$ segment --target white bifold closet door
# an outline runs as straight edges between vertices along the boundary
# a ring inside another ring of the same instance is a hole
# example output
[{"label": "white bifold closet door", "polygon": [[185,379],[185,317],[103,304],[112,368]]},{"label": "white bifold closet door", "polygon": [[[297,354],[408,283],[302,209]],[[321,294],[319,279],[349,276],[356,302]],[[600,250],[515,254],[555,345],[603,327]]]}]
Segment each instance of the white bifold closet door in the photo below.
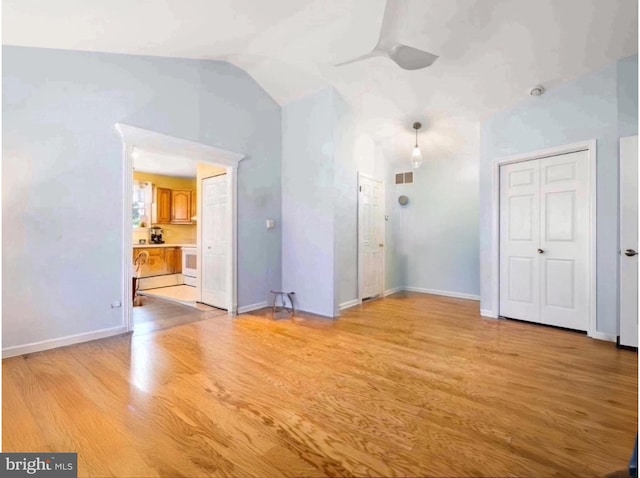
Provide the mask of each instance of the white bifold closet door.
[{"label": "white bifold closet door", "polygon": [[589,272],[589,212],[587,151],[582,151],[506,165],[500,167],[500,316],[579,330],[588,330]]},{"label": "white bifold closet door", "polygon": [[231,232],[228,212],[230,195],[228,189],[228,183],[226,175],[202,179],[202,192],[203,196],[202,209],[199,214],[201,221],[202,260],[199,269],[201,276],[201,301],[206,304],[223,309],[229,309],[228,277],[230,277],[228,250]]}]

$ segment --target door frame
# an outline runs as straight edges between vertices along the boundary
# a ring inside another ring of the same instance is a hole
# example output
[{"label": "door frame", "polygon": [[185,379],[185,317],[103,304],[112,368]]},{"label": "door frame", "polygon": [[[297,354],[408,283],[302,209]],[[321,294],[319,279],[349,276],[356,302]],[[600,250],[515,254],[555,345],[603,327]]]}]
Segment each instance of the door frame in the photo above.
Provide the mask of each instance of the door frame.
[{"label": "door frame", "polygon": [[[133,159],[132,155],[134,147],[161,152],[168,155],[185,157],[197,161],[209,163],[226,169],[228,187],[231,191],[231,206],[229,211],[231,224],[231,237],[229,243],[229,256],[231,273],[228,278],[229,302],[228,314],[234,317],[237,313],[237,174],[238,163],[247,155],[179,138],[117,122],[115,128],[122,141],[123,189],[124,193],[122,215],[122,263],[123,279],[122,283],[123,311],[123,324],[129,332],[133,330],[132,315],[133,311],[132,294],[133,265],[131,258],[133,242],[133,229],[131,223],[133,180]],[[201,241],[197,242],[198,261],[201,256]]]},{"label": "door frame", "polygon": [[[363,240],[362,235],[362,230],[360,226],[360,206],[361,208],[360,195],[361,179],[364,178],[370,180],[376,181],[381,183],[382,191],[381,203],[382,213],[382,237],[386,239],[386,221],[384,220],[386,203],[385,190],[385,181],[358,171],[357,186],[357,222],[357,267],[358,271],[357,286],[357,303],[362,304],[363,298],[362,293],[363,275],[362,244]],[[379,298],[384,297],[386,270],[386,243],[382,250],[381,287]]]},{"label": "door frame", "polygon": [[491,200],[491,276],[490,281],[492,289],[492,310],[482,310],[482,315],[494,318],[500,318],[500,183],[500,167],[509,164],[533,160],[581,151],[587,151],[587,169],[588,179],[587,183],[589,200],[588,211],[588,228],[590,232],[588,240],[588,287],[589,291],[587,333],[589,337],[605,340],[613,340],[610,335],[597,332],[596,248],[597,237],[596,232],[597,219],[596,212],[596,176],[597,154],[597,141],[593,139],[582,142],[563,145],[551,148],[503,157],[494,160],[492,167]]}]

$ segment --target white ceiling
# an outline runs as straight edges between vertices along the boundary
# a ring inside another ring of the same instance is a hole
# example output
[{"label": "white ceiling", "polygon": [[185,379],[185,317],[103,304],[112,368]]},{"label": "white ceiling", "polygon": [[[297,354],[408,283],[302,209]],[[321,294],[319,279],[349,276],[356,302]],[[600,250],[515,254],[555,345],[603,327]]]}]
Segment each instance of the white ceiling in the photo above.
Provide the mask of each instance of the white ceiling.
[{"label": "white ceiling", "polygon": [[402,145],[414,135],[410,125],[417,119],[430,128],[457,116],[472,121],[524,99],[530,86],[540,83],[548,88],[638,51],[638,0],[408,0],[402,42],[441,55],[436,64],[426,69],[406,72],[384,57],[338,67],[331,65],[369,51],[376,42],[386,0],[55,0],[3,0],[3,44],[193,58],[226,60],[246,70],[281,104],[328,85],[334,86],[351,105],[362,126],[377,142],[401,139]]},{"label": "white ceiling", "polygon": [[136,148],[133,157],[133,166],[135,171],[177,177],[196,178],[197,170],[197,162],[192,159],[177,156],[161,154],[156,152],[148,151]]}]

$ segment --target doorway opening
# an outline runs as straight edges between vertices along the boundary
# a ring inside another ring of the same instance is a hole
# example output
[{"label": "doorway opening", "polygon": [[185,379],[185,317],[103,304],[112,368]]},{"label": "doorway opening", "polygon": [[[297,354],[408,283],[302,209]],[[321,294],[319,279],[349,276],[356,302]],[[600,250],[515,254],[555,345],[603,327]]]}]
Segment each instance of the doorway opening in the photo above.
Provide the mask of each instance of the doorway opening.
[{"label": "doorway opening", "polygon": [[[237,164],[245,155],[118,123],[115,127],[123,141],[124,192],[122,229],[123,299],[123,322],[128,331],[134,330],[134,322],[150,323],[155,309],[157,316],[174,318],[167,322],[176,325],[182,322],[180,317],[188,322],[197,317],[228,314],[233,317],[237,312],[237,200]],[[202,184],[211,178],[217,178],[217,203],[206,202]],[[215,260],[203,250],[204,240],[211,236],[211,227],[206,224],[214,224],[216,237]],[[137,313],[134,321],[134,304],[137,300],[145,305],[147,309]],[[213,281],[217,294],[214,301],[205,291],[210,290]],[[159,162],[161,175],[142,171],[157,168]],[[147,325],[142,328],[153,330],[167,326]]]},{"label": "doorway opening", "polygon": [[219,288],[226,289],[224,271],[198,268],[197,253],[198,245],[202,243],[197,228],[198,218],[206,218],[209,223],[212,214],[222,225],[216,229],[225,238],[228,233],[224,226],[227,212],[222,210],[212,211],[202,203],[203,192],[198,185],[207,178],[216,177],[226,183],[226,168],[193,160],[140,149],[136,147],[133,153],[133,207],[132,216],[133,236],[132,255],[134,266],[134,306],[132,316],[134,333],[143,333],[225,314],[227,309],[226,296],[214,301],[202,293],[199,277],[206,274],[208,280],[212,274],[221,282]]}]

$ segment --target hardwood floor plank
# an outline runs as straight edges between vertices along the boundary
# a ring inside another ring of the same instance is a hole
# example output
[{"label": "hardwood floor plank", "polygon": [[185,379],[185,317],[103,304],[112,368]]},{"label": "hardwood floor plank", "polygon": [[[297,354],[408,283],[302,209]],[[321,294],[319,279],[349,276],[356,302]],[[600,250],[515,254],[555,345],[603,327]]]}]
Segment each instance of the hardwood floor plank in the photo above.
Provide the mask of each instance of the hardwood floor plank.
[{"label": "hardwood floor plank", "polygon": [[[401,293],[348,310],[336,321],[303,315],[274,321],[266,309],[233,319],[220,314],[180,316],[180,308],[159,308],[159,326],[147,326],[145,331],[3,361],[3,451],[79,451],[79,476],[289,477],[350,476],[601,476],[626,467],[637,429],[637,354],[577,333],[513,321],[480,319],[477,302],[409,293]],[[153,318],[146,314],[144,323],[153,323]]]},{"label": "hardwood floor plank", "polygon": [[[3,379],[3,388],[2,412],[4,417],[10,417],[15,423],[19,423],[20,427],[3,429],[3,439],[26,452],[48,451],[52,450],[41,432],[37,419],[33,416],[29,403],[23,397],[30,396],[30,392],[25,393],[24,387],[34,386],[27,380],[22,380],[23,375],[17,369],[20,364],[20,360],[14,360],[3,369],[3,373],[10,371]],[[41,393],[44,391],[40,390],[34,393]]]}]

